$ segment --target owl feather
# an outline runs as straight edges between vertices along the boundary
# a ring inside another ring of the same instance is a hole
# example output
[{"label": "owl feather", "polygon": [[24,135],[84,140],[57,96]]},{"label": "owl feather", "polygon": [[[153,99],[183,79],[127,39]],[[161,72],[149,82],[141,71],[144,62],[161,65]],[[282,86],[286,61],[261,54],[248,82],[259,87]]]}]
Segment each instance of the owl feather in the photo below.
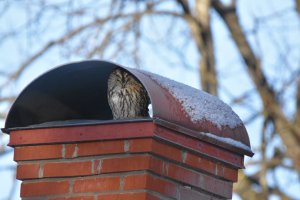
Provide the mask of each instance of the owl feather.
[{"label": "owl feather", "polygon": [[148,111],[148,107],[150,100],[147,92],[141,83],[132,75],[126,71],[121,69],[115,69],[110,75],[108,79],[108,102],[110,107],[112,111],[113,117],[115,119],[121,119],[136,118],[149,117]]}]

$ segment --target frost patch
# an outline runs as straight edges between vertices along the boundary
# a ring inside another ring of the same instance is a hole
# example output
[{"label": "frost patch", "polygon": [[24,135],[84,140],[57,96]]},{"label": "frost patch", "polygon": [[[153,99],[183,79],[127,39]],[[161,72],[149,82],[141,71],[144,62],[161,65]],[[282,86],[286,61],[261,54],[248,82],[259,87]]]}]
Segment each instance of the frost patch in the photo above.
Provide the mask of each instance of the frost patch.
[{"label": "frost patch", "polygon": [[212,138],[220,142],[225,143],[230,145],[244,150],[247,151],[251,152],[252,151],[250,147],[238,141],[234,140],[230,138],[228,138],[220,137],[210,133],[201,133],[210,138]]},{"label": "frost patch", "polygon": [[186,85],[152,73],[139,70],[138,71],[148,76],[155,81],[162,87],[168,90],[182,105],[185,111],[191,120],[195,123],[199,121],[206,120],[211,122],[216,125],[220,130],[222,126],[229,126],[230,128],[234,128],[242,124],[242,122],[240,119],[227,104],[220,100],[216,97],[202,91]]}]

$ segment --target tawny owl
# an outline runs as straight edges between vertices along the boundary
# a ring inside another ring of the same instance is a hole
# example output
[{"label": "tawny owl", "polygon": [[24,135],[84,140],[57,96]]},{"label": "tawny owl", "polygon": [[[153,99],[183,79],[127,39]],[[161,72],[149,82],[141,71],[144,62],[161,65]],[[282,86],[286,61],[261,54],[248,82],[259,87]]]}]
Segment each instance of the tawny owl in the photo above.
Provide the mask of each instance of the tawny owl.
[{"label": "tawny owl", "polygon": [[143,86],[135,77],[124,70],[120,69],[115,69],[110,75],[108,79],[108,92],[107,90],[108,98],[108,102],[110,107],[112,111],[113,117],[115,119],[123,119],[145,117],[149,117],[148,110],[148,106],[150,102],[147,92]]}]

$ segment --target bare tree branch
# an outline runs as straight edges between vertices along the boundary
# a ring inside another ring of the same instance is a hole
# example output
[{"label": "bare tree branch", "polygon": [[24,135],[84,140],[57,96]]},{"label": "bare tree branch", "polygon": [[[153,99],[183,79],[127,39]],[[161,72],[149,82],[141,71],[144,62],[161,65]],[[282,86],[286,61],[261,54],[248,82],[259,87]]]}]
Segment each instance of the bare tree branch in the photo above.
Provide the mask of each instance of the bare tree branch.
[{"label": "bare tree branch", "polygon": [[295,126],[296,126],[300,127],[300,80],[298,80],[297,83],[297,88],[296,103],[296,111],[295,122]]},{"label": "bare tree branch", "polygon": [[182,8],[184,12],[184,17],[188,24],[190,28],[193,37],[197,45],[197,47],[201,55],[201,58],[199,64],[199,69],[201,80],[201,85],[203,90],[208,92],[214,95],[217,95],[217,82],[215,65],[213,44],[212,39],[212,35],[210,25],[210,0],[197,0],[195,8],[196,16],[193,15],[190,10],[186,1],[178,1]]},{"label": "bare tree branch", "polygon": [[[256,86],[258,92],[264,105],[264,113],[270,117],[274,122],[277,131],[281,137],[285,145],[289,147],[291,146],[294,148],[288,148],[286,154],[294,160],[294,166],[300,174],[300,159],[298,159],[300,156],[300,130],[296,127],[291,124],[286,118],[282,112],[280,105],[277,99],[278,98],[275,92],[268,82],[262,70],[260,60],[257,59],[246,38],[239,23],[235,8],[223,6],[219,1],[215,0],[213,2],[213,6],[222,18],[226,24],[232,35],[233,40],[237,46],[250,74],[253,81]],[[290,134],[286,134],[287,130]]]},{"label": "bare tree branch", "polygon": [[233,191],[234,189],[234,192],[238,193],[243,200],[253,200],[251,199],[263,200],[264,198],[264,197],[261,192],[257,192],[252,188],[253,184],[259,185],[258,180],[259,179],[255,178],[246,176],[242,171],[239,171],[238,178],[239,182],[238,184],[234,184]]},{"label": "bare tree branch", "polygon": [[300,0],[295,0],[296,2],[296,9],[299,14],[300,14]]},{"label": "bare tree branch", "polygon": [[[17,79],[23,72],[25,69],[55,46],[62,44],[71,39],[85,30],[92,27],[98,27],[111,20],[114,20],[122,18],[122,19],[130,17],[137,18],[141,17],[143,15],[154,13],[153,11],[149,10],[145,10],[140,12],[124,13],[118,13],[115,15],[105,17],[101,19],[96,19],[93,21],[77,28],[62,36],[62,37],[52,41],[50,41],[46,44],[38,51],[21,64],[16,71],[11,74],[10,75],[7,82],[5,82],[2,86],[2,87],[9,83],[10,82]],[[155,12],[155,14],[160,15],[165,15],[180,16],[173,12],[163,11],[157,11],[159,12]]]}]

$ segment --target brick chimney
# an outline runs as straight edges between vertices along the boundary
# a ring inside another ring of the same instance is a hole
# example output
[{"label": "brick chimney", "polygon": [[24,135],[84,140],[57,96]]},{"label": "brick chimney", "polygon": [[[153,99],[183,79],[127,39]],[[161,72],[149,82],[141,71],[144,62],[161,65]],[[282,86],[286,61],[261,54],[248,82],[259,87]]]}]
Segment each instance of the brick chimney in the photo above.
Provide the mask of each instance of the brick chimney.
[{"label": "brick chimney", "polygon": [[[225,104],[216,98],[200,91],[153,74],[128,68],[124,68],[111,63],[100,61],[87,61],[62,66],[43,75],[28,86],[20,95],[12,107],[6,121],[4,131],[10,134],[10,144],[14,149],[14,160],[18,163],[17,170],[17,179],[22,180],[20,195],[22,199],[73,200],[169,200],[174,199],[183,200],[230,199],[232,195],[232,184],[237,181],[238,170],[244,167],[243,163],[244,155],[253,156],[245,127],[235,113]],[[120,120],[112,120],[106,97],[106,83],[108,75],[117,67],[129,71],[144,85],[150,96],[153,109],[153,118]]]}]

